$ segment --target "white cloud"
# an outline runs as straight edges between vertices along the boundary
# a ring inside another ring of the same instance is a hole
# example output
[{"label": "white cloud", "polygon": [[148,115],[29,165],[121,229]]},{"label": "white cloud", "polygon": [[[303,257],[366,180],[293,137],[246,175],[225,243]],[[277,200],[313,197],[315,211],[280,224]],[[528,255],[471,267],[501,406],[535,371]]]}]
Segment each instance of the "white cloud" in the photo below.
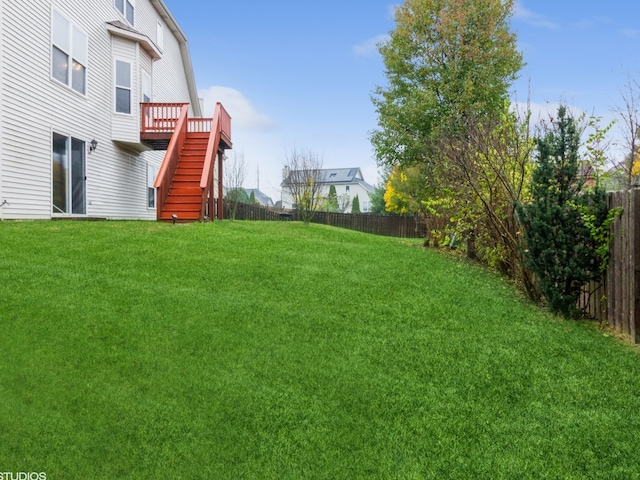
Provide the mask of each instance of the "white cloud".
[{"label": "white cloud", "polygon": [[363,57],[372,57],[378,54],[378,45],[385,42],[389,40],[389,36],[385,34],[381,34],[374,37],[370,38],[359,44],[354,46],[353,50],[356,55]]},{"label": "white cloud", "polygon": [[583,19],[579,21],[572,24],[571,26],[575,28],[582,29],[588,29],[594,27],[594,22],[590,20],[586,19]]},{"label": "white cloud", "polygon": [[627,38],[632,38],[630,39],[638,38],[640,35],[640,30],[634,29],[622,29],[620,31],[623,36]]},{"label": "white cloud", "polygon": [[233,88],[218,86],[214,86],[199,91],[199,96],[204,99],[204,116],[212,116],[216,102],[221,102],[232,118],[232,128],[262,131],[269,130],[274,127],[274,123],[269,116],[258,111],[256,107],[239,91]]},{"label": "white cloud", "polygon": [[550,29],[557,29],[558,25],[554,23],[549,20],[543,15],[534,12],[528,9],[523,6],[522,1],[516,1],[515,5],[514,14],[514,18],[530,25],[537,27],[545,28]]}]

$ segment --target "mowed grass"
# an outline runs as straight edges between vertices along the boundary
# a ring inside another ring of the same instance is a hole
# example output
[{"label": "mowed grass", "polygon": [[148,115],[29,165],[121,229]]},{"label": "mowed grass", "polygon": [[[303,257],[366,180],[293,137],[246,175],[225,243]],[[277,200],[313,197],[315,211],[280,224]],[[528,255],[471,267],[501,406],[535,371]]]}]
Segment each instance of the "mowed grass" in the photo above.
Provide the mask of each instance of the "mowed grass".
[{"label": "mowed grass", "polygon": [[635,349],[601,333],[593,324],[561,321],[526,303],[507,282],[473,265],[419,248],[410,241],[378,237],[315,225],[237,222],[179,225],[136,222],[0,222],[0,472],[47,472],[47,479],[387,479],[640,478],[640,356]]}]

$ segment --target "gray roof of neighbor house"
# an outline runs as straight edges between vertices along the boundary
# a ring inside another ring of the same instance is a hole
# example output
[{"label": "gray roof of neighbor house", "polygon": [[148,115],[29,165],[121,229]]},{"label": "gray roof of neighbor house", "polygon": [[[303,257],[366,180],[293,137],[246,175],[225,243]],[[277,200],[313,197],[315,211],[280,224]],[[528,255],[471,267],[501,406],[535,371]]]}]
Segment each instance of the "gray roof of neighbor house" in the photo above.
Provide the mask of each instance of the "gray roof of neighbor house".
[{"label": "gray roof of neighbor house", "polygon": [[259,203],[265,206],[273,206],[274,204],[271,198],[259,190],[257,189],[249,189],[245,188],[244,190],[245,190],[248,196],[250,196],[253,191],[254,195],[254,196]]},{"label": "gray roof of neighbor house", "polygon": [[[375,190],[373,186],[364,181],[361,170],[362,169],[354,167],[355,168],[343,168],[321,169],[320,172],[320,176],[322,183],[335,185],[342,184],[361,184],[367,191],[372,192]],[[282,182],[281,186],[284,186],[288,184],[292,175],[291,171],[288,176]]]}]

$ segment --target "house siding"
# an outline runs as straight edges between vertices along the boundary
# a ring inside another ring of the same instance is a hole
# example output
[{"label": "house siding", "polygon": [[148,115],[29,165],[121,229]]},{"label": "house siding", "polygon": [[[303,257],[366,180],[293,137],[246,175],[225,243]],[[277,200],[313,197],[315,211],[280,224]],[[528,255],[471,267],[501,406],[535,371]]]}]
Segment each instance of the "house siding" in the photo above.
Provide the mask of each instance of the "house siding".
[{"label": "house siding", "polygon": [[[169,29],[165,27],[164,36],[163,60],[154,63],[153,68],[153,93],[156,101],[181,102],[188,103],[190,98],[184,66],[182,63],[181,56],[180,46],[177,39]],[[155,22],[158,17],[154,17],[152,25],[155,33]],[[193,109],[190,107],[190,115],[193,115]]]},{"label": "house siding", "polygon": [[[52,136],[53,132],[83,140],[87,146],[94,137],[99,143],[95,152],[85,151],[87,216],[129,219],[155,219],[155,209],[147,208],[147,161],[160,166],[164,152],[137,153],[125,144],[113,140],[138,142],[140,126],[138,105],[140,98],[142,68],[151,74],[154,101],[191,102],[178,40],[164,22],[164,46],[162,58],[154,63],[138,43],[110,34],[105,22],[116,20],[124,21],[111,0],[101,2],[78,0],[31,0],[1,0],[0,75],[2,81],[0,101],[0,202],[7,200],[10,204],[0,208],[0,219],[35,219],[52,217]],[[85,96],[51,78],[51,23],[52,7],[57,10],[88,36],[87,86]],[[132,116],[115,115],[114,57],[130,56],[132,60]],[[136,29],[155,42],[158,13],[148,0],[136,0]]]}]

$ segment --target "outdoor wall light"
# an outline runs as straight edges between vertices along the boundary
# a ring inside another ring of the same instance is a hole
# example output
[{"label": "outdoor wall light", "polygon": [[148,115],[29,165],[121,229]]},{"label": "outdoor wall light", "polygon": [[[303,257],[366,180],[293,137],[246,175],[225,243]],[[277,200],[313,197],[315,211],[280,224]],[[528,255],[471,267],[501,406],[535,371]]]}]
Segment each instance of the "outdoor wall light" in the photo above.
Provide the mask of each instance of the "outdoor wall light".
[{"label": "outdoor wall light", "polygon": [[98,143],[96,139],[94,138],[90,143],[89,151],[92,152],[96,150]]}]

